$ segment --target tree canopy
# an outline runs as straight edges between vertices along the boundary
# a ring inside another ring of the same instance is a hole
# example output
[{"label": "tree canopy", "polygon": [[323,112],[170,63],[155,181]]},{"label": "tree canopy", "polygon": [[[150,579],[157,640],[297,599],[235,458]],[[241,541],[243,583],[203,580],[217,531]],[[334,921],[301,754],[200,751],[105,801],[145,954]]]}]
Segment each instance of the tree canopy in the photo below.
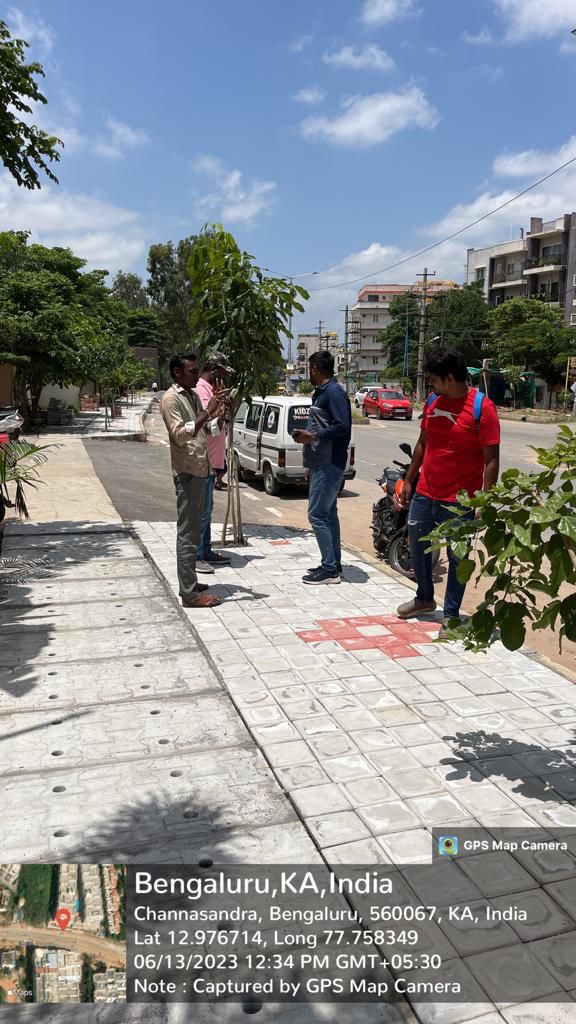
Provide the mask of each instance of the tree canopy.
[{"label": "tree canopy", "polygon": [[201,355],[215,348],[226,354],[234,371],[234,384],[239,387],[239,398],[246,398],[254,394],[264,394],[275,383],[277,370],[284,366],[282,335],[289,336],[289,319],[295,311],[304,312],[300,299],[308,299],[308,293],[300,286],[292,284],[282,278],[266,277],[247,252],[241,250],[233,237],[218,224],[206,226],[194,242],[189,261],[189,272],[191,284],[191,320],[196,346]]},{"label": "tree canopy", "polygon": [[30,189],[41,188],[39,171],[44,172],[49,179],[57,183],[57,178],[48,164],[59,161],[60,157],[59,147],[63,146],[62,141],[26,120],[24,116],[33,114],[33,103],[47,104],[47,98],[41,93],[35,78],[44,75],[43,67],[37,62],[26,63],[26,49],[29,44],[24,40],[13,38],[4,22],[0,20],[0,158],[8,171],[20,186]]},{"label": "tree canopy", "polygon": [[562,310],[548,305],[539,299],[527,299],[519,297],[508,300],[490,311],[490,356],[502,366],[513,365],[533,370],[551,385],[561,383],[567,357],[573,345],[573,330],[566,327]]},{"label": "tree canopy", "polygon": [[435,337],[440,339],[437,343],[447,348],[461,351],[469,364],[478,363],[486,356],[486,347],[490,337],[490,309],[481,290],[475,283],[458,289],[451,289],[434,296],[427,309],[427,341],[430,345]]},{"label": "tree canopy", "polygon": [[111,293],[113,297],[125,303],[127,307],[133,310],[143,310],[148,308],[149,302],[147,291],[141,277],[135,273],[119,271],[114,278],[111,287]]},{"label": "tree canopy", "polygon": [[189,236],[175,244],[171,241],[150,246],[147,264],[148,278],[147,290],[153,308],[157,311],[163,322],[172,352],[188,351],[192,346],[191,313],[192,304],[191,285],[188,269],[190,257],[196,241],[196,236]]}]

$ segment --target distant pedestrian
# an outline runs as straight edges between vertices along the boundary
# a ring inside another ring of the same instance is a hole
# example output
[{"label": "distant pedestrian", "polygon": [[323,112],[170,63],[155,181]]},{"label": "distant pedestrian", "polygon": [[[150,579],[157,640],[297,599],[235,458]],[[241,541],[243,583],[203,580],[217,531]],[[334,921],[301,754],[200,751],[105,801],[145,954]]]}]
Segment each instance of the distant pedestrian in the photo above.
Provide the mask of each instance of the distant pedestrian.
[{"label": "distant pedestrian", "polygon": [[[478,491],[487,490],[497,482],[499,469],[500,424],[494,403],[467,383],[468,371],[463,353],[439,349],[428,355],[425,368],[433,393],[428,399],[422,419],[420,436],[402,489],[401,502],[407,510],[412,564],[418,588],[415,598],[396,609],[400,619],[409,619],[435,610],[434,589],[431,554],[425,550],[431,545],[425,540],[435,526],[457,515],[462,508],[457,501],[458,491],[466,491],[471,497]],[[448,547],[449,568],[444,603],[444,629],[451,619],[458,619],[465,589],[457,576],[458,559]],[[412,482],[420,470],[416,493],[412,494]],[[469,509],[464,515],[471,519],[473,514]]]},{"label": "distant pedestrian", "polygon": [[351,410],[349,398],[334,379],[334,356],[328,351],[320,351],[309,357],[309,376],[314,389],[306,430],[296,430],[292,433],[295,441],[304,445],[304,464],[309,474],[309,495],[308,518],[316,537],[321,556],[321,565],[309,571],[303,578],[303,582],[311,585],[340,584],[342,571],[340,534],[337,501],[343,480],[351,434]]},{"label": "distant pedestrian", "polygon": [[152,382],[151,389],[154,394],[155,393],[158,391],[158,386],[156,382],[154,382],[153,384]]},{"label": "distant pedestrian", "polygon": [[221,603],[221,597],[205,593],[207,586],[198,583],[196,571],[197,548],[199,544],[206,483],[210,470],[207,447],[207,435],[217,435],[220,429],[217,418],[222,414],[223,402],[218,392],[211,398],[205,411],[194,389],[198,381],[198,367],[196,354],[192,352],[181,356],[177,354],[170,359],[169,370],[174,383],[164,394],[161,400],[161,412],[169,434],[171,460],[177,499],[177,566],[180,594],[184,607],[211,607]]},{"label": "distant pedestrian", "polygon": [[[226,433],[224,429],[224,418],[219,421],[220,434],[207,437],[207,446],[210,465],[210,473],[206,479],[205,493],[201,527],[201,535],[197,555],[196,570],[200,573],[214,573],[215,567],[229,565],[230,559],[221,553],[213,550],[211,540],[211,522],[214,504],[214,491],[219,476],[225,472]],[[207,408],[214,395],[215,388],[225,388],[228,366],[226,357],[222,353],[214,352],[208,354],[195,389],[204,409]]]}]

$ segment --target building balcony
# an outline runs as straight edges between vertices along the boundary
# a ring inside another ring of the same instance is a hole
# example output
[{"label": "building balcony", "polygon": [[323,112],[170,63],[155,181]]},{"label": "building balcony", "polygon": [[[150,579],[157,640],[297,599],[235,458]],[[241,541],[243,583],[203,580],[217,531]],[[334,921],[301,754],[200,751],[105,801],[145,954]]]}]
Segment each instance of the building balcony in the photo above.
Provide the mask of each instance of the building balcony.
[{"label": "building balcony", "polygon": [[553,272],[562,268],[562,258],[559,256],[550,256],[531,259],[526,260],[526,266],[523,272],[525,276],[532,275],[542,272]]},{"label": "building balcony", "polygon": [[502,288],[518,286],[524,286],[525,284],[524,278],[520,276],[522,273],[521,269],[513,274],[507,274],[495,276],[490,287],[493,288]]}]

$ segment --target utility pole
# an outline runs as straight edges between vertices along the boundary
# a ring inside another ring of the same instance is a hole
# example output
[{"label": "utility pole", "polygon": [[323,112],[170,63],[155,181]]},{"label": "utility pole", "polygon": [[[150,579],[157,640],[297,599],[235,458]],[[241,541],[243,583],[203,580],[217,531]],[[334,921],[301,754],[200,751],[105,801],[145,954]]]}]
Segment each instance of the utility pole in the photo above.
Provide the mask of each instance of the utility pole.
[{"label": "utility pole", "polygon": [[349,395],[349,322],[348,324],[349,316],[349,308],[346,304],[345,311],[344,348],[345,356],[345,376],[346,394]]},{"label": "utility pole", "polygon": [[318,326],[318,330],[320,349],[322,345],[322,327],[325,322],[321,319],[319,319]]},{"label": "utility pole", "polygon": [[423,274],[416,275],[423,278],[423,286],[421,295],[420,318],[417,372],[417,401],[423,401],[425,396],[424,363],[424,355],[426,335],[427,292],[429,277],[436,275],[436,272],[429,272],[428,268],[424,268]]},{"label": "utility pole", "polygon": [[[289,329],[288,348],[288,358],[287,362],[290,367],[292,364],[292,313],[290,312],[288,325]],[[291,286],[293,283],[293,278],[292,275],[289,279]]]}]

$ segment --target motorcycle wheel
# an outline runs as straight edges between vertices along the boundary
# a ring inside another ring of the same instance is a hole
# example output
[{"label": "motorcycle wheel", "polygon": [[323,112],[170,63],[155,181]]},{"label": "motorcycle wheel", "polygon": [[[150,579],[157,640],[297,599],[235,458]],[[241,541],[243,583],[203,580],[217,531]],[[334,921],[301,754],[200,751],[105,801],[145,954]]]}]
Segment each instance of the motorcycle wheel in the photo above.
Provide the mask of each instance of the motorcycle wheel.
[{"label": "motorcycle wheel", "polygon": [[[387,559],[391,567],[400,574],[413,579],[414,575],[409,545],[407,532],[404,531],[393,538],[388,551]],[[432,554],[432,567],[434,570],[439,560],[440,552],[435,550]]]}]

